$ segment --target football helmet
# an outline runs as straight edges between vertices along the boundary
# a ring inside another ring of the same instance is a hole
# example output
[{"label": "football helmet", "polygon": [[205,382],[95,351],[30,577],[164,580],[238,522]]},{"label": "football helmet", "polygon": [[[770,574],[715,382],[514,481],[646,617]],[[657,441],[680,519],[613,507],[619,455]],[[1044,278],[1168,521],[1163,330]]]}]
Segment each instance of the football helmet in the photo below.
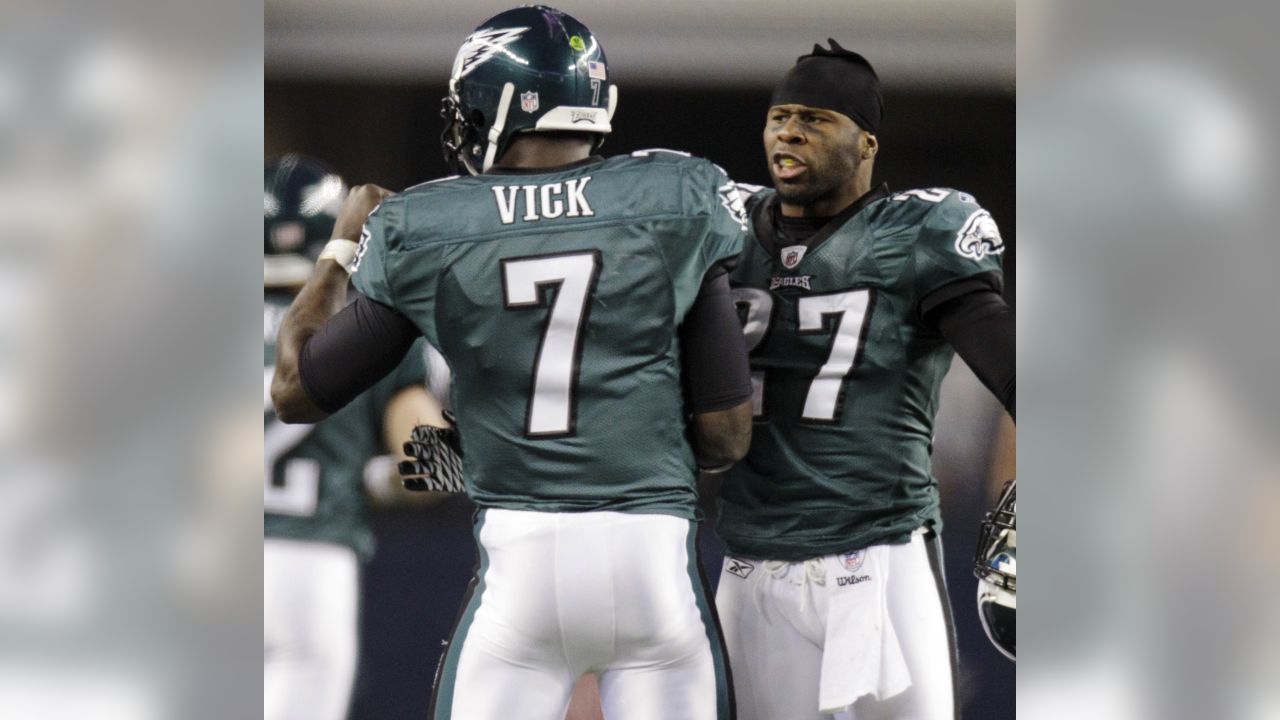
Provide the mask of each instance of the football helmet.
[{"label": "football helmet", "polygon": [[523,132],[580,132],[597,134],[596,149],[611,130],[610,122],[617,104],[617,87],[611,82],[604,51],[594,34],[578,20],[554,8],[539,5],[510,9],[483,22],[463,43],[453,63],[448,94],[442,101],[443,130],[441,140],[443,154],[453,173],[475,175],[486,171],[503,155],[515,134]]},{"label": "football helmet", "polygon": [[987,514],[981,528],[974,571],[978,579],[978,606],[981,622],[988,637],[1005,656],[1016,661],[1016,479],[1006,484],[996,508]]},{"label": "football helmet", "polygon": [[306,282],[323,247],[330,237],[347,190],[342,178],[331,168],[319,160],[298,154],[285,154],[266,163],[264,181],[264,287],[273,288],[296,287]]}]

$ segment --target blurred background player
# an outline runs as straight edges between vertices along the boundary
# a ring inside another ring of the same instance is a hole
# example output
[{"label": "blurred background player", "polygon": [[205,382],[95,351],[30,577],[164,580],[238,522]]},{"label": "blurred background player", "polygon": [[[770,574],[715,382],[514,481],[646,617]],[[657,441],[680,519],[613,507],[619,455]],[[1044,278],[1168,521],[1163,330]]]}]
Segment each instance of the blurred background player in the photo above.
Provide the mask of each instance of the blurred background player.
[{"label": "blurred background player", "polygon": [[[574,684],[584,673],[597,672],[605,715],[612,718],[728,718],[733,709],[719,631],[696,563],[696,467],[724,467],[743,455],[750,436],[750,385],[745,352],[722,263],[739,254],[745,225],[736,188],[714,164],[678,153],[646,152],[606,159],[593,154],[610,129],[617,96],[599,39],[574,17],[539,5],[503,12],[476,28],[457,54],[445,107],[444,151],[455,167],[474,176],[431,181],[394,196],[378,187],[357,187],[342,210],[330,250],[285,317],[272,395],[283,418],[292,422],[320,419],[392,368],[415,338],[424,335],[449,362],[468,493],[479,508],[475,528],[481,550],[476,582],[436,678],[434,718],[561,720]],[[365,296],[335,315],[349,272]],[[348,241],[365,225],[360,247]]]},{"label": "blurred background player", "polygon": [[430,502],[433,496],[404,492],[399,486],[388,451],[398,455],[414,424],[441,421],[437,405],[425,390],[422,346],[416,344],[392,374],[338,413],[315,425],[286,425],[278,420],[267,391],[274,371],[277,330],[290,301],[311,274],[320,247],[327,240],[347,190],[340,176],[319,161],[291,153],[267,163],[265,174],[264,227],[264,539],[263,544],[264,720],[338,720],[347,716],[356,671],[358,638],[358,593],[360,565],[373,552],[373,538],[366,515],[368,500]]},{"label": "blurred background player", "polygon": [[942,188],[893,193],[870,183],[883,110],[878,76],[865,58],[832,42],[799,59],[774,88],[762,138],[774,190],[759,190],[746,201],[753,233],[732,275],[735,298],[743,309],[756,391],[756,425],[750,453],[723,480],[717,528],[727,547],[717,600],[734,673],[740,718],[747,720],[803,720],[830,717],[948,720],[956,714],[954,634],[941,562],[941,511],[930,459],[941,382],[956,350],[1011,414],[1014,408],[1014,329],[1012,312],[1001,298],[1003,241],[991,216],[968,193]]}]

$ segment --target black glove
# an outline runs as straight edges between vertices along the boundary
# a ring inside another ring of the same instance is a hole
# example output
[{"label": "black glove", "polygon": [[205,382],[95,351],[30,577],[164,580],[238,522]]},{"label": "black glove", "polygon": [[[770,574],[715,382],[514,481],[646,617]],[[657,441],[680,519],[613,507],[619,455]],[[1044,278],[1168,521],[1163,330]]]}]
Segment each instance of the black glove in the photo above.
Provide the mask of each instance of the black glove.
[{"label": "black glove", "polygon": [[446,428],[424,425],[416,426],[412,431],[410,441],[403,444],[404,453],[414,459],[402,461],[399,465],[399,471],[405,488],[412,491],[465,492],[462,469],[462,452],[459,433],[454,425],[454,415],[445,410],[445,418],[451,426]]}]

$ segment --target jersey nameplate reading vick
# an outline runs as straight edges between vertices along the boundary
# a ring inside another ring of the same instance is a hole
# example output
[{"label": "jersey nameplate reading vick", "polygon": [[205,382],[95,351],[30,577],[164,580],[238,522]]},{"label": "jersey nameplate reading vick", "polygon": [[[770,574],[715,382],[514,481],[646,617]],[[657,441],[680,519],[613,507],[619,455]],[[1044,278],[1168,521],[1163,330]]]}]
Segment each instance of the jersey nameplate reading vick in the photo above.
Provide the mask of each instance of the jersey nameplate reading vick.
[{"label": "jersey nameplate reading vick", "polygon": [[585,198],[584,190],[591,176],[539,185],[507,186],[496,186],[491,188],[495,196],[502,224],[509,225],[515,223],[518,205],[523,205],[524,212],[520,219],[527,222],[564,217],[589,217],[595,214]]}]

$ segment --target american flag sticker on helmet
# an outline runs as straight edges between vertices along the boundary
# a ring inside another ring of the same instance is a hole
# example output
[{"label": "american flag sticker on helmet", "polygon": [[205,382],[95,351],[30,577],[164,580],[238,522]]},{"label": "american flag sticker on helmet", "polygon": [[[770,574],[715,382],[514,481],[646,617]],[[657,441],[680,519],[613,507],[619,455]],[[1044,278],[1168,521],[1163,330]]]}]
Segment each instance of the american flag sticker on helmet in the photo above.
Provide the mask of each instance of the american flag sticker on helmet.
[{"label": "american flag sticker on helmet", "polygon": [[590,79],[606,80],[606,69],[604,63],[595,61],[588,61],[587,65],[588,75]]}]

